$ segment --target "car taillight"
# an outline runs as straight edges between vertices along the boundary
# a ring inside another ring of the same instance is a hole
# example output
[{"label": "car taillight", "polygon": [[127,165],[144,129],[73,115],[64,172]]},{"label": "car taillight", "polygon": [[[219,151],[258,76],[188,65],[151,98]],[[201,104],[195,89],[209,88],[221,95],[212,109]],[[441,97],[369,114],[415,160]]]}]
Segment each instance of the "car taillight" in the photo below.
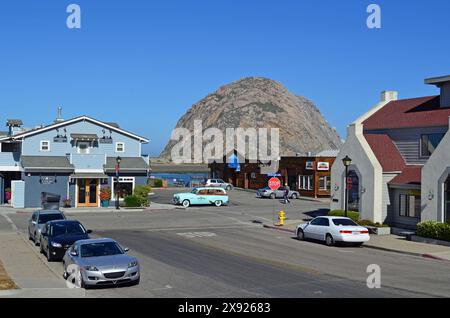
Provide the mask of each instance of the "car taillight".
[{"label": "car taillight", "polygon": [[369,234],[369,231],[368,230],[364,230],[364,231],[359,232],[362,234]]},{"label": "car taillight", "polygon": [[353,232],[354,231],[346,230],[341,230],[340,233],[343,234],[352,234]]}]

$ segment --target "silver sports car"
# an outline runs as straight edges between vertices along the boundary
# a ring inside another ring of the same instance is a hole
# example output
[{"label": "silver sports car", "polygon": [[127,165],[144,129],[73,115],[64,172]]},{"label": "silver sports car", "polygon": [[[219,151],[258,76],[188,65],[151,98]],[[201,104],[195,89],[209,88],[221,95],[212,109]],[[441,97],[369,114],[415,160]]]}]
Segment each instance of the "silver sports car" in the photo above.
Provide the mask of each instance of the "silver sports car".
[{"label": "silver sports car", "polygon": [[96,286],[127,284],[139,284],[140,278],[140,270],[137,258],[127,255],[128,249],[123,249],[114,239],[103,239],[97,239],[81,240],[74,243],[67,251],[63,259],[64,277],[79,287],[86,288]]}]

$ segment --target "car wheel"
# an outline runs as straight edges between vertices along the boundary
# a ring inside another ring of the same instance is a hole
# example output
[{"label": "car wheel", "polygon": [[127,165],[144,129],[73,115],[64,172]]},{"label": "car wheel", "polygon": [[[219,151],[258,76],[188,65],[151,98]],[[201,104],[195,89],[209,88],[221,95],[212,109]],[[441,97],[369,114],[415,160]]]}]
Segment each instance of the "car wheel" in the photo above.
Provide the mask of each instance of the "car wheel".
[{"label": "car wheel", "polygon": [[182,206],[185,208],[188,208],[190,205],[190,201],[189,200],[185,200],[182,202]]},{"label": "car wheel", "polygon": [[270,199],[276,199],[276,195],[273,193],[271,194],[270,195]]},{"label": "car wheel", "polygon": [[80,287],[80,288],[87,289],[87,288],[85,284],[82,276],[81,271],[78,271],[78,274],[76,278],[76,285]]},{"label": "car wheel", "polygon": [[332,234],[327,234],[325,240],[325,244],[328,246],[333,246],[334,244],[334,240],[332,236],[330,235]]},{"label": "car wheel", "polygon": [[300,228],[297,232],[297,239],[301,241],[303,241],[305,239],[304,235],[304,231],[301,229]]},{"label": "car wheel", "polygon": [[222,201],[218,200],[219,201],[215,201],[215,203],[214,203],[216,207],[218,207],[222,206]]},{"label": "car wheel", "polygon": [[41,254],[44,254],[44,250],[43,249],[42,244],[40,244],[40,248],[39,249]]},{"label": "car wheel", "polygon": [[232,189],[231,186],[227,186],[226,189],[228,191],[230,191]]},{"label": "car wheel", "polygon": [[295,199],[293,200],[298,199],[298,195],[294,193],[293,195],[292,193],[292,199]]},{"label": "car wheel", "polygon": [[45,250],[45,252],[47,259],[48,262],[53,262],[54,259],[53,258],[51,255],[49,248],[46,252]]},{"label": "car wheel", "polygon": [[34,244],[35,246],[39,246],[40,244],[38,240],[36,238],[36,232],[34,235]]}]

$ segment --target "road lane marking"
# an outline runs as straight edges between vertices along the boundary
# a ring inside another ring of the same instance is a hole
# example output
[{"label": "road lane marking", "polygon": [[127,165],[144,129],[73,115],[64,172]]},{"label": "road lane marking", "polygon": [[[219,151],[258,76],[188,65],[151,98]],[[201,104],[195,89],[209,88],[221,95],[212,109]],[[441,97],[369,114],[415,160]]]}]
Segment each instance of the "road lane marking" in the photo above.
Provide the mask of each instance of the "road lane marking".
[{"label": "road lane marking", "polygon": [[210,232],[186,232],[184,233],[176,233],[177,235],[182,236],[188,238],[197,238],[210,237],[214,237],[218,236],[214,233]]},{"label": "road lane marking", "polygon": [[1,213],[1,214],[11,226],[13,230],[17,232],[18,230],[18,228],[14,223],[9,217],[9,216],[4,213]]}]

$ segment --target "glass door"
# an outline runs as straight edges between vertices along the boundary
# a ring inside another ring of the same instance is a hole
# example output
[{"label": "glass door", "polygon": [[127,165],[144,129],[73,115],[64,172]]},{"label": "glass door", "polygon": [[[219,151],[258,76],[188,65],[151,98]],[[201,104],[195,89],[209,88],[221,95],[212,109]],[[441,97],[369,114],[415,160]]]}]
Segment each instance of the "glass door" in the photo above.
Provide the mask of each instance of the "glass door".
[{"label": "glass door", "polygon": [[78,185],[78,207],[97,207],[99,198],[98,197],[98,188],[99,184],[98,179],[79,179],[77,183]]}]

